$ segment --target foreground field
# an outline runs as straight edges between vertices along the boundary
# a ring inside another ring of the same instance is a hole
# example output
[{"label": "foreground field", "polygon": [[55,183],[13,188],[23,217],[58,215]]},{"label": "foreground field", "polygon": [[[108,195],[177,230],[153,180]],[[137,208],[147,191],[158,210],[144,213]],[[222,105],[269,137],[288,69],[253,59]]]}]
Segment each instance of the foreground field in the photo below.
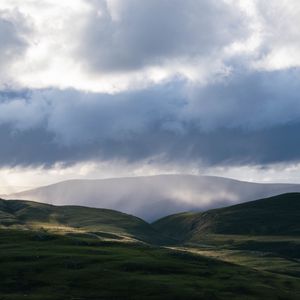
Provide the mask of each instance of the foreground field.
[{"label": "foreground field", "polygon": [[0,258],[1,262],[0,277],[0,300],[36,299],[130,299],[273,299],[300,299],[300,280],[295,276],[282,275],[264,271],[247,266],[230,263],[196,254],[138,243],[132,243],[113,241],[106,241],[95,236],[74,234],[58,235],[41,231],[15,230],[1,229],[0,234]]},{"label": "foreground field", "polygon": [[256,236],[234,235],[226,235],[210,234],[199,238],[198,243],[188,243],[184,245],[174,246],[169,247],[172,249],[200,255],[217,259],[223,261],[228,262],[258,270],[300,278],[300,237],[278,236]]}]

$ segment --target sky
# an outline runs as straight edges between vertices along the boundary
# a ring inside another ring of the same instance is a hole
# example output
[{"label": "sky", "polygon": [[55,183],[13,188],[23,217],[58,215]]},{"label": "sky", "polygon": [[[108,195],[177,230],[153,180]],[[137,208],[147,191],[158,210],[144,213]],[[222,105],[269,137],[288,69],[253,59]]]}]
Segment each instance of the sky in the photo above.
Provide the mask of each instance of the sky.
[{"label": "sky", "polygon": [[101,178],[176,173],[215,175],[260,182],[300,182],[300,2],[296,0],[47,0],[0,0],[0,193],[36,186],[73,178]]}]

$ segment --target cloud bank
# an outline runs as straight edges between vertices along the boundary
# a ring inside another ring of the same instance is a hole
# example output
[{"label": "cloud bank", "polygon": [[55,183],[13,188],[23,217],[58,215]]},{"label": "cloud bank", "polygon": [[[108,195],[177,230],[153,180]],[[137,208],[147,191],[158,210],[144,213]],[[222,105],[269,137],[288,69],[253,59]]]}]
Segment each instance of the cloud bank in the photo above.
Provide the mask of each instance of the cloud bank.
[{"label": "cloud bank", "polygon": [[121,161],[130,164],[149,162],[179,166],[190,165],[210,167],[225,166],[230,167],[254,165],[263,168],[273,164],[297,164],[300,159],[298,132],[300,128],[300,80],[299,58],[300,37],[297,29],[300,18],[300,4],[296,1],[265,1],[239,0],[208,1],[131,0],[55,1],[30,1],[2,0],[0,12],[0,168],[23,166],[42,167],[50,168],[58,164],[65,167],[81,163]]},{"label": "cloud bank", "polygon": [[240,73],[210,85],[201,87],[180,81],[131,92],[112,94],[89,93],[72,90],[60,90],[52,89],[27,92],[24,96],[20,95],[16,98],[2,96],[0,104],[0,127],[3,146],[1,150],[1,164],[41,164],[50,165],[59,162],[71,163],[80,160],[111,160],[118,159],[132,162],[152,158],[168,162],[172,161],[184,164],[190,162],[210,164],[264,164],[298,160],[300,156],[298,151],[299,143],[296,137],[299,129],[300,108],[298,79],[300,75],[298,70],[286,71]]}]

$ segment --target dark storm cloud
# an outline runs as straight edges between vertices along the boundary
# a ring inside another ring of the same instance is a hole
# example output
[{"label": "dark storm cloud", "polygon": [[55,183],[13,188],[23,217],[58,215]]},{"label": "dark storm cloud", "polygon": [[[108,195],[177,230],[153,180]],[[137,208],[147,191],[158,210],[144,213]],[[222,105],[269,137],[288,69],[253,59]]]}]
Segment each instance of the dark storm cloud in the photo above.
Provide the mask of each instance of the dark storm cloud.
[{"label": "dark storm cloud", "polygon": [[203,163],[209,165],[266,164],[278,162],[296,161],[300,160],[300,140],[299,136],[300,124],[300,100],[299,69],[285,71],[271,72],[234,73],[227,78],[210,85],[198,87],[183,81],[173,82],[138,91],[120,93],[115,95],[86,93],[73,90],[39,90],[28,92],[24,95],[7,93],[0,99],[0,134],[1,138],[0,157],[0,165],[41,165],[50,166],[57,162],[68,164],[89,160],[103,160],[107,161],[118,159],[134,162],[155,157],[156,161],[164,163],[184,164],[188,162]]},{"label": "dark storm cloud", "polygon": [[190,0],[157,0],[143,1],[137,0],[117,1],[117,8],[111,11],[107,2],[102,0],[91,1],[93,8],[82,33],[82,38],[76,52],[81,61],[85,61],[86,65],[94,71],[127,71],[141,69],[150,65],[159,65],[175,60],[192,60],[196,58],[210,57],[221,51],[224,47],[237,40],[246,38],[249,34],[248,25],[245,21],[245,15],[241,15],[238,9],[221,1],[209,0],[198,1]]},{"label": "dark storm cloud", "polygon": [[147,131],[125,140],[101,139],[89,144],[76,144],[71,146],[61,145],[56,142],[55,135],[50,133],[44,128],[22,132],[14,131],[4,125],[0,127],[1,140],[0,155],[0,166],[41,165],[48,167],[58,162],[68,165],[87,160],[104,160],[125,159],[129,162],[143,161],[156,155],[160,155],[156,162],[178,164],[182,164],[194,162],[196,168],[198,164],[214,165],[265,164],[277,162],[290,162],[300,160],[299,154],[300,140],[297,136],[300,129],[300,123],[287,125],[253,132],[246,132],[235,129],[220,129],[209,134],[196,130],[192,130],[183,136],[175,133],[164,131],[159,128]]},{"label": "dark storm cloud", "polygon": [[258,130],[300,120],[300,99],[299,95],[300,71],[298,68],[281,71],[267,72],[250,72],[246,70],[234,70],[231,76],[225,79],[203,87],[191,86],[189,96],[190,99],[184,111],[186,118],[198,124],[202,130],[210,131],[219,128],[242,128],[246,130]]}]

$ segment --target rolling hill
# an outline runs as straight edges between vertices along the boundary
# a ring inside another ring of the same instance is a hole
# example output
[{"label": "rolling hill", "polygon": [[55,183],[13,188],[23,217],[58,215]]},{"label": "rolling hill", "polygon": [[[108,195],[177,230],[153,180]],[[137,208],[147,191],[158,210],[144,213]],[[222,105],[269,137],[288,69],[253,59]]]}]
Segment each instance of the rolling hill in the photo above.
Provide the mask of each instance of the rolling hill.
[{"label": "rolling hill", "polygon": [[178,214],[163,218],[153,223],[153,227],[164,234],[182,241],[195,241],[207,234],[240,235],[267,236],[300,236],[300,193],[290,193],[268,198],[249,202],[219,209],[210,210],[205,212],[195,213],[191,212]]},{"label": "rolling hill", "polygon": [[299,266],[300,236],[299,216],[300,208],[300,194],[292,193],[200,213],[185,213],[169,216],[150,225],[139,218],[112,210],[73,206],[58,206],[22,200],[0,200],[0,286],[0,298],[17,300],[22,299],[114,299],[283,299],[295,300],[300,298],[300,270]]},{"label": "rolling hill", "polygon": [[121,240],[124,239],[145,241],[143,242],[160,243],[166,240],[147,223],[139,218],[116,211],[105,209],[100,209],[76,206],[56,206],[29,201],[13,200],[8,201],[0,199],[0,227],[16,229],[45,230],[56,233],[75,234],[88,234],[96,236]]},{"label": "rolling hill", "polygon": [[153,221],[159,218],[184,211],[202,211],[253,200],[290,192],[300,192],[300,185],[292,184],[262,184],[239,181],[225,178],[206,176],[182,175],[160,175],[154,176],[92,180],[71,180],[18,193],[5,196],[2,198],[30,200],[57,205],[80,205],[118,210],[126,213],[135,215],[148,221]]}]

